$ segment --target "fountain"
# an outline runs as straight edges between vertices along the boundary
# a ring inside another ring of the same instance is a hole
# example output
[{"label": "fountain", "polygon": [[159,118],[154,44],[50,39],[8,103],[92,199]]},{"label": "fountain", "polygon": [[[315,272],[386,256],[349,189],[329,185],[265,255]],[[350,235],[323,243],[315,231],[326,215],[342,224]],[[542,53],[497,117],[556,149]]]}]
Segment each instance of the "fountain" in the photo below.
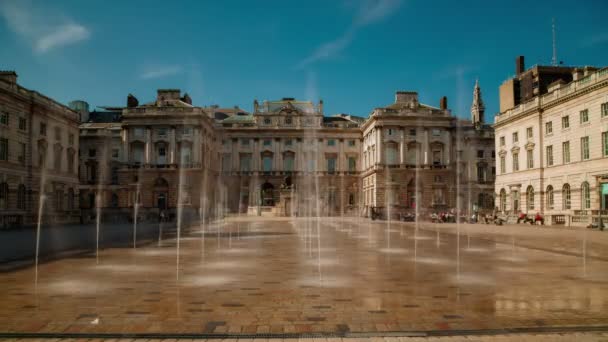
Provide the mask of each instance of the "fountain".
[{"label": "fountain", "polygon": [[36,233],[35,256],[35,286],[37,289],[38,279],[38,271],[39,255],[40,239],[42,220],[43,213],[44,207],[44,203],[46,199],[45,189],[46,177],[46,168],[44,164],[41,167],[40,186],[40,190],[38,208],[38,213]]}]

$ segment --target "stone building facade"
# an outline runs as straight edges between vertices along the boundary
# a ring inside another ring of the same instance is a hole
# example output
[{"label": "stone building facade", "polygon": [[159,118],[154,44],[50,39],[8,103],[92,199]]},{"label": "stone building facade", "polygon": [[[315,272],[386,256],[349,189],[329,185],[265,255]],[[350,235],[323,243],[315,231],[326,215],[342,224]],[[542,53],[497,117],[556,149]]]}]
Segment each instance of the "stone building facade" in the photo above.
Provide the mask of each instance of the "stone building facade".
[{"label": "stone building facade", "polygon": [[487,211],[493,209],[493,172],[494,162],[493,131],[491,127],[484,123],[484,108],[479,87],[476,83],[472,111],[472,120],[461,120],[451,114],[445,97],[441,99],[439,108],[423,104],[418,101],[418,94],[414,92],[397,92],[394,103],[385,107],[375,109],[361,127],[363,139],[362,153],[363,159],[361,173],[364,208],[374,207],[389,208],[396,214],[406,212],[428,213],[460,208],[462,214],[470,214],[475,211]]},{"label": "stone building facade", "polygon": [[358,214],[360,204],[361,132],[359,127],[363,119],[346,115],[324,116],[322,101],[315,105],[308,101],[299,101],[293,98],[284,98],[277,101],[266,101],[260,104],[255,100],[253,113],[238,113],[223,120],[216,125],[222,137],[221,158],[221,176],[228,189],[228,209],[232,212],[281,215],[327,215]]},{"label": "stone building facade", "polygon": [[78,221],[79,211],[77,199],[79,183],[78,174],[78,153],[79,149],[78,128],[79,118],[77,113],[69,108],[37,92],[25,88],[17,83],[17,73],[10,71],[0,71],[0,227],[31,225],[37,221],[40,199],[45,198],[42,213],[44,223],[61,223]]},{"label": "stone building facade", "polygon": [[204,108],[192,106],[191,100],[188,94],[181,95],[178,89],[159,89],[155,101],[141,105],[134,96],[129,95],[126,107],[111,108],[104,116],[94,112],[87,122],[81,124],[81,203],[85,216],[93,217],[100,206],[102,218],[112,220],[132,220],[136,207],[140,218],[157,219],[162,211],[170,217],[175,216],[179,201],[182,205],[184,215],[191,219],[209,217],[218,192],[217,179],[219,171],[219,147],[213,120]]},{"label": "stone building facade", "polygon": [[[564,68],[570,73],[568,79],[572,81],[556,80],[528,101],[515,106],[508,106],[495,116],[496,146],[499,158],[497,163],[498,173],[495,184],[496,204],[502,211],[511,213],[522,212],[530,214],[540,213],[546,216],[546,221],[551,224],[582,225],[597,223],[601,214],[605,214],[608,198],[608,69],[585,68]],[[505,108],[501,102],[501,109]]]}]

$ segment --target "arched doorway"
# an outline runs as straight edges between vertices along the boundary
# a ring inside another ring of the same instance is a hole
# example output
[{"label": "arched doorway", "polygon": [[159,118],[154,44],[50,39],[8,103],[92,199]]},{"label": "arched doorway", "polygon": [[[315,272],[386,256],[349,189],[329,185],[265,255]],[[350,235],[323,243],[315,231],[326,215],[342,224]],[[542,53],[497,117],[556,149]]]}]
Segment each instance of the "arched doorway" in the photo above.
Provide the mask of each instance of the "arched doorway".
[{"label": "arched doorway", "polygon": [[263,185],[262,183],[261,192],[262,206],[273,206],[275,205],[274,200],[274,187],[271,183],[267,182],[266,181]]}]

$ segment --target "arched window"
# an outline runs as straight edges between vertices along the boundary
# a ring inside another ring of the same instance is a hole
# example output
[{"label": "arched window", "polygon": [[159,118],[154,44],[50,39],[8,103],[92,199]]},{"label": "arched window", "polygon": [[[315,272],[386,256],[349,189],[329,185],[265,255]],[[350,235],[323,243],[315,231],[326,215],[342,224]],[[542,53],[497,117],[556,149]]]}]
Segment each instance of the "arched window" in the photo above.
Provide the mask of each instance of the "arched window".
[{"label": "arched window", "polygon": [[527,209],[530,210],[534,210],[534,190],[532,186],[528,186],[526,191]]},{"label": "arched window", "polygon": [[563,185],[562,192],[562,209],[567,210],[571,209],[571,193],[569,183],[568,185],[567,183]]},{"label": "arched window", "polygon": [[8,209],[9,206],[8,205],[9,202],[8,197],[8,192],[9,192],[7,183],[0,183],[0,209]]},{"label": "arched window", "polygon": [[551,210],[555,209],[554,208],[554,190],[552,185],[549,185],[546,190],[546,200],[547,208]]},{"label": "arched window", "polygon": [[590,191],[590,187],[588,182],[583,182],[581,186],[581,197],[582,195],[581,202],[581,209],[586,210],[586,209],[590,209],[591,204]]},{"label": "arched window", "polygon": [[21,183],[18,187],[17,198],[17,208],[21,210],[25,210],[26,206],[26,190],[24,185],[22,184]]},{"label": "arched window", "polygon": [[506,211],[506,209],[507,197],[506,192],[504,188],[500,190],[499,201],[500,210],[502,211]]}]

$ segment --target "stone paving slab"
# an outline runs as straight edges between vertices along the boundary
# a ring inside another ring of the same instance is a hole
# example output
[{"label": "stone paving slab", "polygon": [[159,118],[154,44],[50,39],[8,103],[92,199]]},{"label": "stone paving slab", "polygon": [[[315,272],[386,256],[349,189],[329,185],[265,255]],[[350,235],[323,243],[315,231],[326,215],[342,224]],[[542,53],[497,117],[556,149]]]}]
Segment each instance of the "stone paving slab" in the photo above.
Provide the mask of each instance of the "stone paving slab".
[{"label": "stone paving slab", "polygon": [[[517,232],[516,244],[506,243],[499,232],[484,231],[482,235],[454,234],[454,227],[404,224],[392,222],[324,218],[320,220],[294,219],[248,219],[208,225],[203,232],[195,228],[181,240],[178,255],[175,240],[164,240],[160,246],[152,245],[140,248],[120,248],[101,250],[98,261],[93,255],[57,260],[40,266],[37,285],[31,268],[0,273],[0,332],[166,334],[251,334],[370,333],[380,336],[397,331],[449,331],[533,328],[607,326],[608,322],[608,261],[529,248],[525,231]],[[593,239],[602,245],[602,238]]]},{"label": "stone paving slab", "polygon": [[467,335],[463,336],[401,337],[347,338],[325,338],[303,339],[192,339],[172,339],[98,339],[100,338],[88,339],[59,338],[53,339],[6,339],[2,341],[10,342],[104,342],[188,342],[192,341],[201,342],[254,342],[296,342],[300,341],[321,342],[462,342],[524,342],[528,341],[541,342],[608,342],[608,333],[601,333],[587,332],[585,333],[543,334],[519,334],[497,335]]}]

